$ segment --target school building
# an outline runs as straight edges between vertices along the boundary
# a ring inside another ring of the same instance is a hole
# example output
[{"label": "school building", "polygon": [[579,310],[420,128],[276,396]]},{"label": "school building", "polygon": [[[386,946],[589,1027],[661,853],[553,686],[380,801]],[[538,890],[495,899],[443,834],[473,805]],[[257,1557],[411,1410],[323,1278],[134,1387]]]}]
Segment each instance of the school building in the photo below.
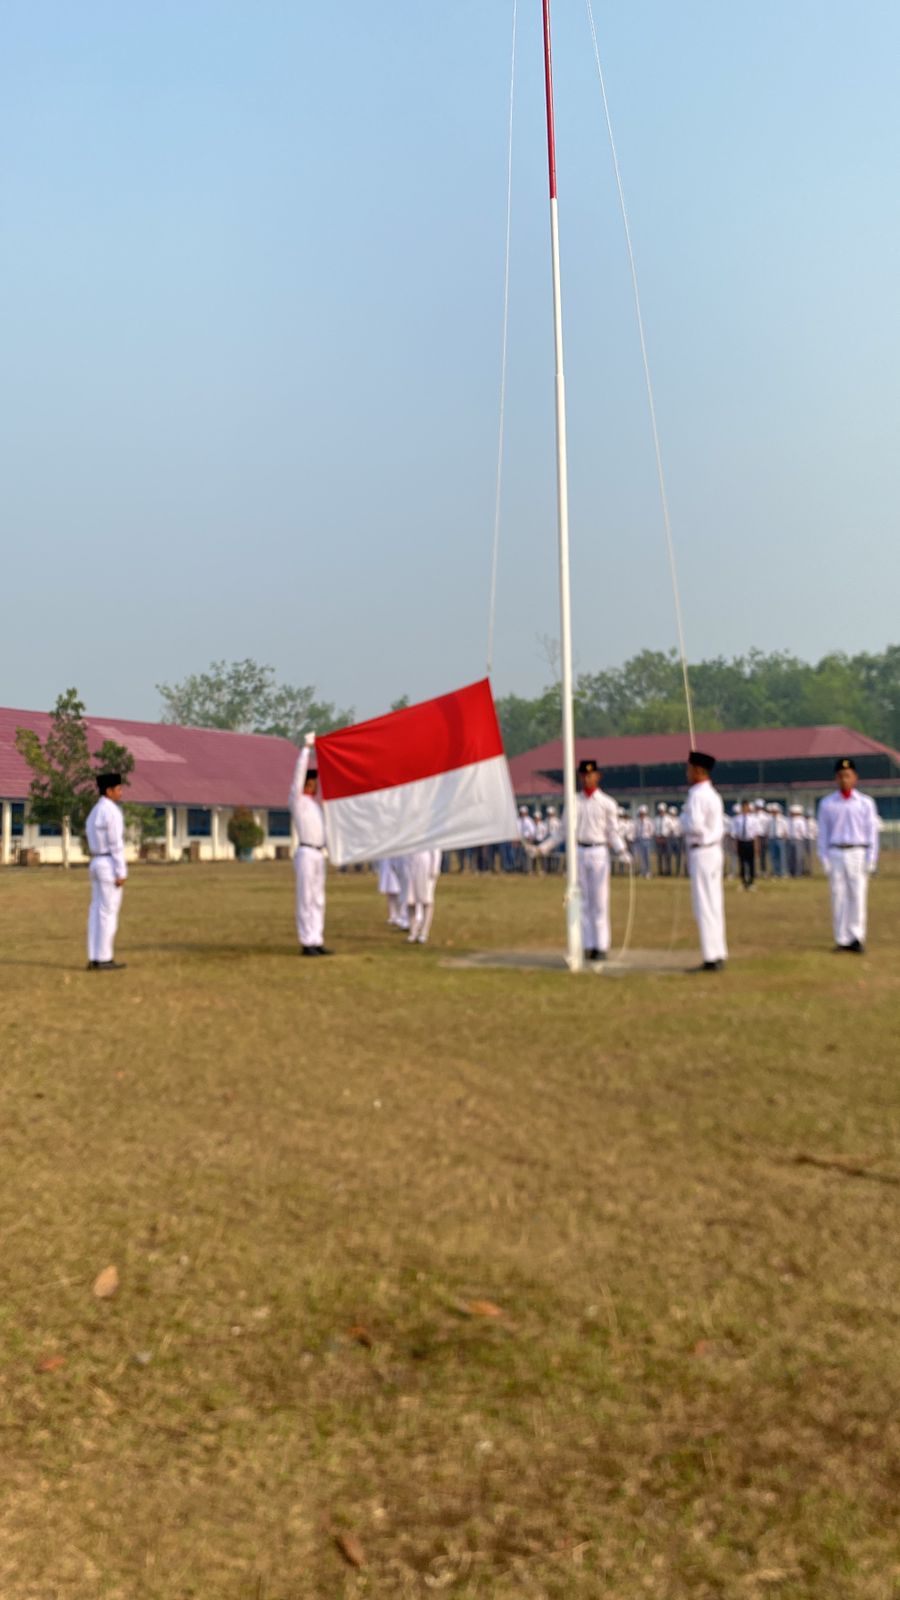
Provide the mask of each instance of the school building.
[{"label": "school building", "polygon": [[[798,803],[811,810],[834,785],[834,761],[847,755],[855,761],[861,787],[874,798],[889,832],[900,832],[900,752],[842,725],[696,733],[696,746],[718,758],[713,780],[729,806],[737,800],[762,798],[786,805]],[[647,735],[577,739],[576,760],[593,757],[603,771],[602,787],[617,800],[631,809],[640,804],[681,803],[686,793],[685,764],[689,744],[685,734]],[[516,796],[523,802],[558,802],[563,790],[562,740],[555,740],[512,759],[510,765]]]},{"label": "school building", "polygon": [[[226,834],[233,810],[246,806],[264,831],[264,842],[253,854],[263,860],[296,846],[287,802],[298,751],[289,741],[275,737],[87,716],[88,744],[92,754],[107,739],[127,747],[136,762],[123,796],[128,801],[153,807],[162,824],[161,839],[152,850],[166,859],[233,860],[235,851]],[[0,865],[16,864],[26,850],[45,864],[62,860],[62,842],[59,829],[29,821],[27,800],[32,773],[14,745],[17,727],[27,727],[45,739],[51,724],[50,714],[0,708]],[[80,840],[72,838],[69,859],[84,861]],[[129,860],[138,857],[138,845],[129,844]]]}]

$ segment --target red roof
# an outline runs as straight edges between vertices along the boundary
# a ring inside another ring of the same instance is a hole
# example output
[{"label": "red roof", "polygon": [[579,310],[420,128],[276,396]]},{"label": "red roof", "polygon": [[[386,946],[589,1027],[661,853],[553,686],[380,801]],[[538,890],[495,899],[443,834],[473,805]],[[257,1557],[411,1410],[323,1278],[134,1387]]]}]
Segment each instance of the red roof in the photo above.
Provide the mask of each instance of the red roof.
[{"label": "red roof", "polygon": [[[158,805],[233,806],[285,809],[298,751],[289,741],[269,736],[86,716],[90,752],[94,753],[107,738],[126,746],[136,759],[126,792],[127,800]],[[28,795],[32,773],[14,746],[16,728],[23,725],[45,738],[51,722],[50,714],[0,708],[0,798],[23,801]]]},{"label": "red roof", "polygon": [[[836,758],[840,756],[886,755],[900,768],[900,754],[877,741],[839,724],[808,727],[696,732],[696,747],[708,751],[722,762],[762,762]],[[576,762],[587,757],[595,759],[603,770],[626,767],[683,766],[689,749],[688,734],[648,734],[576,739]],[[561,770],[563,765],[562,739],[554,740],[510,760],[514,791],[519,795],[560,793],[562,786],[546,775]]]}]

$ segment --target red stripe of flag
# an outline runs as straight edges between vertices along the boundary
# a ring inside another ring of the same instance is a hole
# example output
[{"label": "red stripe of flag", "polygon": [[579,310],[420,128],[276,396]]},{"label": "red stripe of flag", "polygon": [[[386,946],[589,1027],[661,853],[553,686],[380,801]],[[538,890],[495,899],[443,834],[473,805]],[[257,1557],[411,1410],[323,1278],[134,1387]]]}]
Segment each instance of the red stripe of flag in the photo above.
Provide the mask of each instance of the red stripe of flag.
[{"label": "red stripe of flag", "polygon": [[462,689],[317,738],[316,756],[323,800],[329,802],[425,779],[503,755],[503,744],[488,678]]}]

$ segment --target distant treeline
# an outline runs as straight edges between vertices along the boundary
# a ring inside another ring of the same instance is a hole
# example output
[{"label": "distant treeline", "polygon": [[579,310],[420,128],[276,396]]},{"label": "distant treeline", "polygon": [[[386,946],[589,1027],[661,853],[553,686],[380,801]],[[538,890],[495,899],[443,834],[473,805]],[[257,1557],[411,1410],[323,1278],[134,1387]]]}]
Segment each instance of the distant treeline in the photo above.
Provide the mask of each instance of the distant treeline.
[{"label": "distant treeline", "polygon": [[[841,723],[900,749],[900,644],[875,654],[830,653],[813,665],[785,652],[764,653],[756,650],[730,660],[720,657],[695,663],[689,671],[696,729],[709,730]],[[678,653],[644,650],[620,667],[578,676],[575,695],[575,725],[577,737],[600,737],[617,734],[683,732],[686,726],[683,684]],[[560,736],[560,688],[556,683],[531,700],[510,693],[498,700],[497,707],[508,755],[516,755]]]}]

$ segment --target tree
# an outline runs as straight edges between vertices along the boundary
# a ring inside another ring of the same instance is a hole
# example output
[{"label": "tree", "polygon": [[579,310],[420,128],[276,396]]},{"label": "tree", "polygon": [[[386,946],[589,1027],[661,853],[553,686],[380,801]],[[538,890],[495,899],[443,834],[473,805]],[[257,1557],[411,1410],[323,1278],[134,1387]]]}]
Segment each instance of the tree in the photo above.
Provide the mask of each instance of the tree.
[{"label": "tree", "polygon": [[249,659],[235,662],[214,661],[206,672],[191,675],[175,685],[160,684],[156,686],[163,700],[162,721],[187,726],[220,728],[225,730],[269,734],[285,738],[299,745],[308,731],[326,731],[345,725],[352,719],[353,711],[337,711],[331,703],[316,701],[314,688],[277,685],[273,669]]},{"label": "tree", "polygon": [[61,833],[63,864],[68,869],[71,836],[83,833],[87,816],[97,798],[96,779],[100,772],[112,770],[121,772],[124,785],[134,767],[134,759],[127,747],[107,739],[93,755],[96,765],[92,766],[83,704],[74,688],[59,696],[51,715],[51,727],[44,742],[33,730],[18,727],[15,736],[16,748],[33,772],[29,793],[29,820],[59,828]]},{"label": "tree", "polygon": [[16,747],[33,772],[29,792],[29,819],[61,829],[63,864],[68,869],[70,840],[73,827],[80,832],[95,794],[83,705],[74,688],[59,696],[51,716],[51,726],[44,743],[33,730],[18,727],[15,736]]}]

